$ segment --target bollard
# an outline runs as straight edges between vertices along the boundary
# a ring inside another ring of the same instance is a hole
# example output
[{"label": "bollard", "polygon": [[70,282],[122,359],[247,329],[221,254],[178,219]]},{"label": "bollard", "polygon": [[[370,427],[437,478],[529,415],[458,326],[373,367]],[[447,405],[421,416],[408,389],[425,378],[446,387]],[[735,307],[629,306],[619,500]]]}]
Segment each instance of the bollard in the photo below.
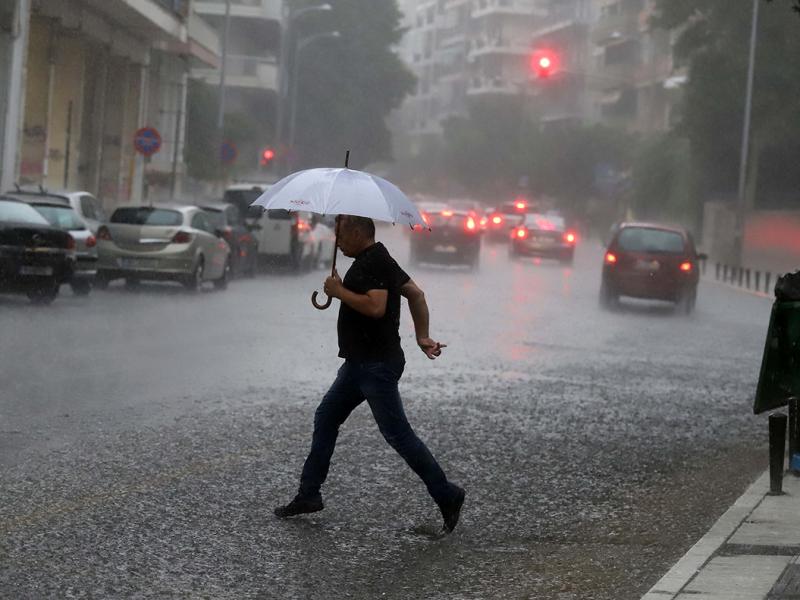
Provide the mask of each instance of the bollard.
[{"label": "bollard", "polygon": [[760,291],[761,288],[760,283],[760,271],[755,271],[755,286],[754,286],[756,291]]},{"label": "bollard", "polygon": [[765,277],[765,292],[769,294],[771,290],[770,291],[771,277],[771,272],[766,272]]},{"label": "bollard", "polygon": [[717,262],[715,266],[715,279],[718,280],[720,279],[720,272],[721,266],[719,262]]},{"label": "bollard", "polygon": [[742,288],[743,283],[744,273],[744,269],[740,267],[738,269],[738,286]]},{"label": "bollard", "polygon": [[727,282],[728,278],[728,265],[726,264],[723,269],[723,282]]},{"label": "bollard", "polygon": [[745,272],[746,288],[749,290],[751,286],[751,270],[746,268]]},{"label": "bollard", "polygon": [[769,495],[774,496],[782,494],[782,484],[784,467],[786,440],[787,416],[782,413],[774,413],[769,416],[769,456],[770,488]]},{"label": "bollard", "polygon": [[800,414],[800,398],[793,397],[788,400],[789,421],[788,419],[789,435],[789,469],[795,476],[800,476],[800,448],[797,447],[800,442]]}]

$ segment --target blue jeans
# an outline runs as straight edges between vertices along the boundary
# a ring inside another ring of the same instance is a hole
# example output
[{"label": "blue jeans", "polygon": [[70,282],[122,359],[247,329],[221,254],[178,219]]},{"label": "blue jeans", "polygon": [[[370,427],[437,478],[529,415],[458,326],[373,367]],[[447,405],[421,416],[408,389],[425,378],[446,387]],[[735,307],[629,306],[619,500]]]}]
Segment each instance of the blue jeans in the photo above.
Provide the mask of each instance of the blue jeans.
[{"label": "blue jeans", "polygon": [[398,389],[398,383],[404,368],[404,359],[398,359],[382,362],[358,362],[347,360],[338,371],[337,377],[315,412],[312,446],[303,468],[299,492],[300,497],[312,499],[320,496],[320,489],[327,476],[339,429],[354,409],[366,399],[384,438],[400,455],[425,484],[431,496],[439,504],[450,502],[454,495],[454,487],[449,483],[443,471],[427,447],[417,436],[409,424],[404,412]]}]

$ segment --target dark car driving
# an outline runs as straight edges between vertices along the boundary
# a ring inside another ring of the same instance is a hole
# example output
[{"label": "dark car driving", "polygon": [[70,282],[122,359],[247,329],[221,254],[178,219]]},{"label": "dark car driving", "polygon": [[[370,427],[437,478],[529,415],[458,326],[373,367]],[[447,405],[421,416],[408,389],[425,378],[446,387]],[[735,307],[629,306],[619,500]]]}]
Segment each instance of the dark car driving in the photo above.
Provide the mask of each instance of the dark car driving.
[{"label": "dark car driving", "polygon": [[474,268],[478,266],[481,246],[481,233],[479,225],[479,216],[471,211],[445,209],[437,212],[421,214],[430,228],[412,232],[410,243],[410,261],[412,265],[422,262],[444,264],[465,264]]},{"label": "dark car driving", "polygon": [[25,293],[32,302],[44,304],[52,302],[58,294],[61,284],[69,281],[73,273],[75,261],[75,240],[70,234],[51,226],[43,216],[25,202],[5,196],[0,196],[0,293]]},{"label": "dark car driving", "polygon": [[648,223],[624,223],[616,227],[604,256],[600,297],[601,306],[608,308],[615,306],[621,296],[674,302],[679,310],[685,314],[690,314],[695,306],[699,276],[698,261],[704,259],[704,255],[697,253],[692,237],[685,229]]},{"label": "dark car driving", "polygon": [[573,261],[577,237],[576,233],[567,229],[563,218],[556,215],[527,214],[520,225],[512,229],[509,250],[511,257],[524,256],[535,256],[555,259],[570,265]]},{"label": "dark car driving", "polygon": [[220,233],[221,237],[227,241],[231,249],[231,271],[236,276],[246,276],[251,277],[255,275],[258,257],[258,243],[247,225],[240,209],[232,203],[205,204],[200,207],[207,213],[214,229]]}]

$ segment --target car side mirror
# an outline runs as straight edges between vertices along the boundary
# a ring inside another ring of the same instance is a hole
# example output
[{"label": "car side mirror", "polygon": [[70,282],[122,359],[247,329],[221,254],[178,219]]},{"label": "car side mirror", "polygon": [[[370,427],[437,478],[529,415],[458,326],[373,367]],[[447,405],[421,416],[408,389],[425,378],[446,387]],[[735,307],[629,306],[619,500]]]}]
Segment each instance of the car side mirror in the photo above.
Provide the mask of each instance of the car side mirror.
[{"label": "car side mirror", "polygon": [[224,236],[224,234],[222,230],[218,229],[214,229],[214,235],[219,238],[223,238]]}]

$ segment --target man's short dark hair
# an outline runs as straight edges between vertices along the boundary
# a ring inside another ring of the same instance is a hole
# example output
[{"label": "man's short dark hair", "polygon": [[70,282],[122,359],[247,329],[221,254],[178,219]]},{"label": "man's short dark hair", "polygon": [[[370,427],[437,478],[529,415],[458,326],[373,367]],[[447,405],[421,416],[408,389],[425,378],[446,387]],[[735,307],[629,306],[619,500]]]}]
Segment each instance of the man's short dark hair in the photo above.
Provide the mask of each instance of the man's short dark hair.
[{"label": "man's short dark hair", "polygon": [[349,224],[367,238],[371,239],[375,237],[375,226],[373,221],[371,218],[349,215],[346,217]]}]

